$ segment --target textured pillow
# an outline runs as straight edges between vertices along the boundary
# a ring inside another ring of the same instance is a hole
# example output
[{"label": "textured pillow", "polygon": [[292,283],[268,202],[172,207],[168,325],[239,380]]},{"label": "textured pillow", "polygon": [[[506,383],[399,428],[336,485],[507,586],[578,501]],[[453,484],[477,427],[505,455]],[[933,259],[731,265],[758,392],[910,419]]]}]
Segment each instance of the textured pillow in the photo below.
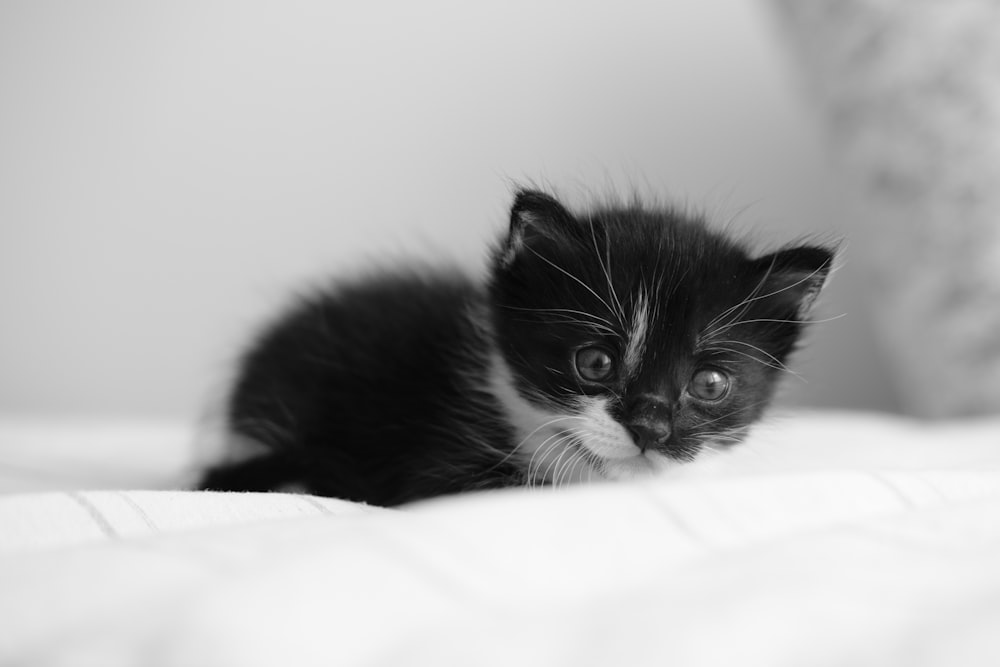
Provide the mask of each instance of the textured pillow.
[{"label": "textured pillow", "polygon": [[834,152],[854,201],[849,204],[852,223],[851,262],[863,262],[871,277],[870,308],[908,411],[930,417],[1000,413],[1000,4],[987,0],[948,2],[925,0],[773,0],[793,43],[795,59],[822,111]]}]

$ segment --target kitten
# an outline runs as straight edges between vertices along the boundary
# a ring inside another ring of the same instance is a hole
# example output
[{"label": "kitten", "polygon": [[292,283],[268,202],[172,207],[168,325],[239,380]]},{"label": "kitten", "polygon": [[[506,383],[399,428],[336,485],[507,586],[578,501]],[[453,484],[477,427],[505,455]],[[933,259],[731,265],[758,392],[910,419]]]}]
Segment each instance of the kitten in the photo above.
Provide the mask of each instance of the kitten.
[{"label": "kitten", "polygon": [[457,273],[400,271],[345,284],[303,300],[266,330],[244,357],[228,406],[228,426],[234,435],[264,445],[262,455],[214,467],[203,480],[204,489],[266,491],[294,483],[308,492],[387,506],[467,490],[597,479],[627,479],[692,460],[704,447],[721,448],[739,442],[765,409],[803,328],[803,320],[829,273],[834,252],[817,246],[792,247],[755,259],[735,241],[676,211],[612,206],[575,214],[544,193],[521,190],[512,205],[508,232],[494,250],[487,279],[482,283]]}]

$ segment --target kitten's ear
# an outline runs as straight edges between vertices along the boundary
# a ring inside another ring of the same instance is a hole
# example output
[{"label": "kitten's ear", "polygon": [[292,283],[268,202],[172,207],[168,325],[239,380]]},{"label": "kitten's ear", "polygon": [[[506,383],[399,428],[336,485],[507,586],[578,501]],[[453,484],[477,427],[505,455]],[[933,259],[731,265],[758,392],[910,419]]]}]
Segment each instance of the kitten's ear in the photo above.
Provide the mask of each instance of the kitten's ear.
[{"label": "kitten's ear", "polygon": [[759,270],[764,274],[761,295],[783,310],[792,312],[798,320],[807,315],[825,283],[833,263],[834,251],[825,248],[814,246],[801,246],[781,250],[758,259],[755,263]]},{"label": "kitten's ear", "polygon": [[530,190],[522,190],[517,193],[510,212],[510,225],[501,261],[507,265],[526,247],[531,247],[544,240],[558,238],[559,230],[572,221],[572,215],[556,199],[544,193]]}]

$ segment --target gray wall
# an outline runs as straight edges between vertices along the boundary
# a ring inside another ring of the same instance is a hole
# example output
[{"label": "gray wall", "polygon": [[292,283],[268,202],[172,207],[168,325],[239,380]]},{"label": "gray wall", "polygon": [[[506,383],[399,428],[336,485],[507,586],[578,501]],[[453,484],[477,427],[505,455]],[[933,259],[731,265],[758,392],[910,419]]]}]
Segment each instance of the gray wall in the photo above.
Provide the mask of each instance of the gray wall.
[{"label": "gray wall", "polygon": [[[761,6],[741,0],[606,3],[600,2],[324,2],[84,3],[43,1],[3,2],[0,13],[0,412],[194,419],[220,394],[239,346],[253,326],[295,287],[369,262],[411,256],[450,257],[477,269],[487,241],[503,226],[512,182],[532,180],[553,186],[571,202],[630,187],[698,207],[741,230],[753,229],[764,246],[811,234],[828,239],[850,234],[850,225],[839,216],[838,188],[828,176],[819,133],[798,93],[781,43]],[[897,405],[865,316],[864,286],[851,262],[849,248],[819,314],[848,316],[816,328],[795,368],[805,379],[789,381],[785,401],[798,405],[892,409]]]}]

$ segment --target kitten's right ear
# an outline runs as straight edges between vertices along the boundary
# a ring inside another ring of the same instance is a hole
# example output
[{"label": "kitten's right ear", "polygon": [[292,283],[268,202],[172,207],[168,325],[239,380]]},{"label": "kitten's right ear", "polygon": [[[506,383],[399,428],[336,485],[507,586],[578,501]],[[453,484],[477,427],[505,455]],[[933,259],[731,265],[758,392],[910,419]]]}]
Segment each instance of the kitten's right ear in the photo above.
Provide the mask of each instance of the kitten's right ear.
[{"label": "kitten's right ear", "polygon": [[835,250],[816,246],[801,246],[787,248],[756,260],[757,267],[764,275],[764,289],[768,294],[768,300],[792,312],[796,318],[801,319],[807,315],[824,284],[832,266]]},{"label": "kitten's right ear", "polygon": [[531,248],[541,242],[556,238],[560,229],[573,220],[572,215],[556,199],[542,192],[530,190],[522,190],[517,193],[510,212],[510,225],[501,260],[505,266],[511,263],[515,257],[527,248]]}]

